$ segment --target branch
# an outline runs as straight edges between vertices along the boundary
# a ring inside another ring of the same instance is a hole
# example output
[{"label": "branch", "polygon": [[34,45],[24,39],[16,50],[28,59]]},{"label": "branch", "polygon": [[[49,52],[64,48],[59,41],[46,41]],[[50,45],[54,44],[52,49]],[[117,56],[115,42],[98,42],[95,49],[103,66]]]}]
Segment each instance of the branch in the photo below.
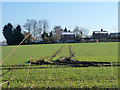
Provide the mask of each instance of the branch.
[{"label": "branch", "polygon": [[14,50],[10,53],[9,54],[0,64],[1,65],[11,54],[15,52],[18,47],[25,41],[23,40],[27,40],[25,39],[31,34],[29,33],[21,42]]}]

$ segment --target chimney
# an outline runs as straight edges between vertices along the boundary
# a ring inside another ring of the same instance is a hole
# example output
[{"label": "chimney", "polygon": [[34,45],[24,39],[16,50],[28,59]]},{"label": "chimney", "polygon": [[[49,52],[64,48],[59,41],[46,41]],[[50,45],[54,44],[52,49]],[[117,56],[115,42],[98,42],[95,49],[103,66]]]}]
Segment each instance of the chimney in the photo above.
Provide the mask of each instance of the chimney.
[{"label": "chimney", "polygon": [[101,32],[103,32],[103,29],[101,29]]}]

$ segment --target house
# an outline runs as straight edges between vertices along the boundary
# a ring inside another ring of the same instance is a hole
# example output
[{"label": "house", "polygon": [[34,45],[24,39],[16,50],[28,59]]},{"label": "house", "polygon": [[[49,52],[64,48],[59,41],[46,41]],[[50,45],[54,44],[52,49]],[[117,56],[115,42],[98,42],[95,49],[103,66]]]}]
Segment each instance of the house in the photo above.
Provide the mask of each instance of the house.
[{"label": "house", "polygon": [[0,46],[7,46],[7,43],[5,41],[1,41],[3,42],[0,42]]},{"label": "house", "polygon": [[[30,35],[30,40],[33,41],[34,41],[34,38],[30,33],[29,37]],[[24,31],[24,36],[26,37],[29,33]],[[28,38],[27,37],[27,39],[28,39]]]},{"label": "house", "polygon": [[61,36],[60,42],[74,42],[75,40],[75,34],[72,32],[63,32],[62,31]]},{"label": "house", "polygon": [[119,38],[120,40],[120,32],[118,33],[110,33],[109,36],[110,39],[115,39]]},{"label": "house", "polygon": [[107,39],[108,37],[108,32],[107,31],[103,31],[103,29],[100,30],[102,31],[93,31],[92,38],[97,39]]}]

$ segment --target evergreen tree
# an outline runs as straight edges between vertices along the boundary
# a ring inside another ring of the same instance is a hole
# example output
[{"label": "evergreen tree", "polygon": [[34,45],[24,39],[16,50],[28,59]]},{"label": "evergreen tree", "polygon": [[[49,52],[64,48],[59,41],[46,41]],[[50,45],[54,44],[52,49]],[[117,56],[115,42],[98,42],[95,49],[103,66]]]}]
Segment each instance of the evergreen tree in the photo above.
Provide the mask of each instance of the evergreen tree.
[{"label": "evergreen tree", "polygon": [[50,33],[49,40],[52,44],[53,43],[57,42],[56,38],[55,37],[54,35],[53,37],[52,30]]},{"label": "evergreen tree", "polygon": [[64,32],[67,32],[67,28],[65,26]]},{"label": "evergreen tree", "polygon": [[13,27],[11,23],[9,23],[3,27],[3,34],[6,40],[6,42],[8,45],[12,45],[14,41],[13,40],[13,35],[12,37],[13,32],[12,34]]},{"label": "evergreen tree", "polygon": [[21,28],[19,24],[14,30],[14,35],[13,33],[14,39],[14,43],[18,45],[24,38],[24,36],[21,32]]},{"label": "evergreen tree", "polygon": [[21,28],[19,24],[15,29],[14,29],[11,23],[8,23],[8,24],[4,26],[3,30],[3,34],[6,40],[6,43],[9,45],[18,45],[24,38],[24,36],[21,32]]},{"label": "evergreen tree", "polygon": [[49,37],[47,32],[46,34],[45,30],[42,35],[43,42],[48,43],[49,41]]},{"label": "evergreen tree", "polygon": [[50,36],[54,36],[52,34],[52,30],[50,33]]},{"label": "evergreen tree", "polygon": [[44,31],[42,35],[42,39],[45,39],[43,38],[48,37],[48,33],[47,33]]}]

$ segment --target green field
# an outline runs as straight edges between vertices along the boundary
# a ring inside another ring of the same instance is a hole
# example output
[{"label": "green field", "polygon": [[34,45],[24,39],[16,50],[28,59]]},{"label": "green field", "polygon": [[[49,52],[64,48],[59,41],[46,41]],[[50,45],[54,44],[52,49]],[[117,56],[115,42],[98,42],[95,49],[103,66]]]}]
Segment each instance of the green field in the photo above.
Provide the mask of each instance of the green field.
[{"label": "green field", "polygon": [[[118,44],[119,43],[116,42],[112,43],[84,43],[66,44],[50,44],[30,45],[22,45],[15,51],[14,56],[12,55],[8,58],[5,61],[2,65],[3,65],[2,69],[2,82],[8,81],[12,70],[9,72],[5,74],[4,73],[8,71],[9,68],[12,68],[12,64],[19,65],[26,65],[24,66],[15,66],[14,69],[15,67],[12,77],[16,76],[16,78],[11,81],[9,87],[12,88],[18,87],[19,88],[23,88],[28,71],[28,65],[27,61],[31,60],[35,60],[41,57],[46,57],[51,56],[63,45],[65,46],[62,49],[52,60],[55,60],[63,56],[69,56],[69,50],[68,46],[71,45],[71,49],[74,54],[74,58],[79,61],[88,61],[107,62],[118,62]],[[59,65],[31,65],[31,70],[30,68],[28,79],[26,83],[26,88],[30,88],[35,82],[37,82],[34,86],[34,88],[60,88],[118,88],[118,67],[71,67],[64,65],[65,66]],[[17,46],[4,46],[6,47],[2,47],[2,59],[3,59]],[[39,77],[43,74],[46,69],[46,73],[39,79]],[[2,86],[4,89],[7,85],[8,84],[3,84]]]}]

